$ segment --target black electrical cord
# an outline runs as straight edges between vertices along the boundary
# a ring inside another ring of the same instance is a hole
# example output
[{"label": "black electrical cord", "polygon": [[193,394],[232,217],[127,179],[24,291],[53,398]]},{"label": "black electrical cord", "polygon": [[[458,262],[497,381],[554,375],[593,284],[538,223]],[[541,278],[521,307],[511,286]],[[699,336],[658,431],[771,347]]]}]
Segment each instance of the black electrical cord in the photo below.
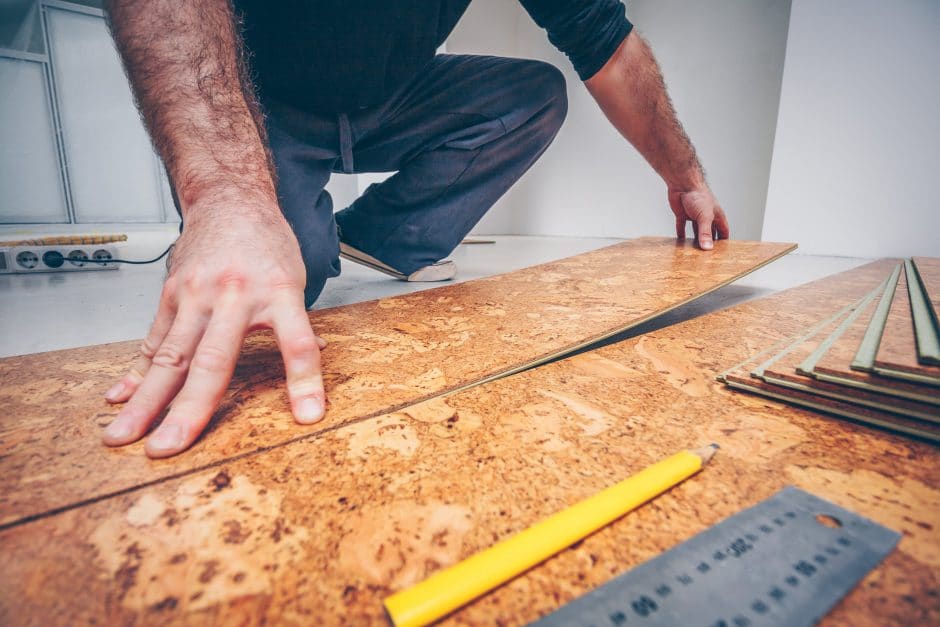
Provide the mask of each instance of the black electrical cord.
[{"label": "black electrical cord", "polygon": [[129,260],[113,258],[107,259],[102,259],[98,260],[93,258],[66,258],[67,261],[83,263],[96,263],[100,264],[111,263],[121,263],[137,265],[144,265],[154,263],[164,258],[172,249],[175,244],[171,244],[158,256],[149,260]]}]

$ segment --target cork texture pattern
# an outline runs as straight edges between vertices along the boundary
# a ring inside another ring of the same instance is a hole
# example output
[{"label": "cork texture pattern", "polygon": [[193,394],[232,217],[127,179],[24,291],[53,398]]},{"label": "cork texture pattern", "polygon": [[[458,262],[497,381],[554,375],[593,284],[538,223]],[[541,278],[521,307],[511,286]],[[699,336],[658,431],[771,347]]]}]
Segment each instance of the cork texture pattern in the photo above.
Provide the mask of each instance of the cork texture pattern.
[{"label": "cork texture pattern", "polygon": [[790,244],[722,241],[707,255],[695,249],[691,241],[681,242],[668,238],[639,238],[580,255],[502,275],[410,294],[310,313],[314,330],[330,343],[323,353],[324,380],[330,403],[325,419],[313,426],[295,425],[287,402],[281,358],[270,333],[257,333],[248,337],[231,384],[204,436],[185,454],[159,462],[145,458],[142,443],[111,450],[100,445],[101,431],[120,410],[102,400],[104,391],[130,368],[136,356],[138,342],[125,342],[0,360],[0,404],[5,410],[0,423],[0,471],[7,485],[0,496],[0,527],[212,465],[375,416],[512,371],[620,331],[717,288],[794,249]]},{"label": "cork texture pattern", "polygon": [[940,449],[921,442],[727,389],[714,378],[718,373],[787,338],[860,297],[883,279],[884,265],[874,264],[476,387],[321,432],[318,436],[263,450],[0,531],[5,566],[0,572],[0,624],[87,623],[186,625],[217,624],[385,624],[381,599],[679,450],[717,441],[722,448],[706,469],[660,497],[447,618],[445,625],[525,624],[788,485],[795,485],[903,533],[899,546],[822,620],[824,625],[936,624],[940,619]]}]

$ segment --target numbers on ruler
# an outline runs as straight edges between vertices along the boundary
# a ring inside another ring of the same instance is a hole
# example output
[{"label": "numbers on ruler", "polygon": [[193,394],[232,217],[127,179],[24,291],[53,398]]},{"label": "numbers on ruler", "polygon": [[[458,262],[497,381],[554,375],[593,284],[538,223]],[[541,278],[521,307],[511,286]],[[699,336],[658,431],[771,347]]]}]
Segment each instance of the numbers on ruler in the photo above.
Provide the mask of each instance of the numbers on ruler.
[{"label": "numbers on ruler", "polygon": [[645,617],[656,611],[658,608],[658,604],[649,597],[643,594],[638,600],[633,601],[631,605],[635,613],[640,616]]},{"label": "numbers on ruler", "polygon": [[768,595],[775,601],[781,602],[786,595],[786,594],[782,588],[775,586],[769,591]]},{"label": "numbers on ruler", "polygon": [[810,563],[805,560],[801,560],[794,565],[794,569],[800,574],[806,577],[810,577],[816,573],[817,569],[814,565]]},{"label": "numbers on ruler", "polygon": [[753,548],[753,544],[744,538],[738,538],[731,543],[731,545],[723,552],[732,557],[739,558]]},{"label": "numbers on ruler", "polygon": [[[809,558],[801,559],[792,565],[793,574],[789,574],[783,578],[784,586],[773,586],[767,593],[767,599],[760,598],[753,601],[749,607],[758,616],[764,615],[772,610],[772,603],[782,604],[788,595],[787,588],[797,588],[803,579],[809,579],[813,577],[819,572],[820,568],[828,563],[830,559],[821,553],[818,553]],[[712,627],[726,627],[751,624],[746,617],[737,616],[730,623],[722,619],[713,624]],[[839,555],[840,551],[834,547],[827,547],[823,551],[831,556]],[[839,545],[846,546],[851,544],[850,540],[843,535],[836,540]],[[739,622],[739,619],[744,620],[744,623]]]},{"label": "numbers on ruler", "polygon": [[[781,584],[770,587],[765,597],[753,599],[746,608],[758,617],[771,613],[774,605],[782,604],[789,594],[788,590],[798,588],[803,580],[811,578],[834,557],[841,554],[841,550],[835,546],[828,546],[819,552],[793,563],[791,572],[784,577]],[[714,563],[720,563],[729,559],[736,560],[753,551],[761,536],[769,535],[797,516],[794,511],[788,511],[757,526],[757,533],[745,533],[727,545],[712,552],[711,557]],[[653,597],[663,599],[673,594],[673,584],[663,582],[655,587],[652,595],[642,594],[629,602],[625,608],[608,614],[609,626],[618,627],[651,616],[660,609],[660,604]],[[676,575],[675,580],[680,589],[693,584],[695,580],[690,572],[700,575],[708,574],[714,567],[708,561],[703,560],[694,566],[694,570]],[[753,621],[745,613],[735,615],[728,620],[721,618],[709,627],[749,627]],[[837,545],[844,548],[851,545],[850,539],[843,535],[834,540]]]},{"label": "numbers on ruler", "polygon": [[737,615],[729,622],[722,619],[715,622],[711,627],[749,627],[751,623],[750,619],[742,615]]},{"label": "numbers on ruler", "polygon": [[765,614],[770,611],[770,608],[763,600],[759,599],[752,603],[751,607],[755,613],[760,614]]},{"label": "numbers on ruler", "polygon": [[[630,603],[630,607],[635,614],[640,617],[646,617],[659,610],[659,605],[650,597],[646,595],[642,595]],[[610,624],[618,627],[627,623],[628,617],[624,611],[620,610],[609,614]],[[660,585],[660,590],[664,587]]]}]

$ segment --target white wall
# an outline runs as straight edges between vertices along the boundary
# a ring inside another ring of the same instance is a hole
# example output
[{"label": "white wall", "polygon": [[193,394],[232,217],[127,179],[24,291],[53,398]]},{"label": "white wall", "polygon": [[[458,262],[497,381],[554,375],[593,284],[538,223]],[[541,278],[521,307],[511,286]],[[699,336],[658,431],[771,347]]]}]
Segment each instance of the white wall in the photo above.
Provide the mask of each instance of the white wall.
[{"label": "white wall", "polygon": [[[690,3],[684,0],[634,0],[628,3],[629,17],[653,44],[680,116],[698,150],[712,186],[729,215],[734,237],[756,239],[760,236],[787,31],[789,0],[717,0],[707,3]],[[546,60],[561,68],[569,82],[569,117],[552,147],[523,179],[488,214],[475,231],[481,233],[546,234],[592,236],[672,235],[674,228],[662,181],[605,119],[563,56],[555,50],[517,3],[504,0],[475,0],[448,42],[448,51],[528,57]]]},{"label": "white wall", "polygon": [[764,239],[800,242],[801,252],[872,257],[881,256],[940,255],[940,197],[936,190],[940,169],[940,3],[936,0],[904,0],[893,2],[870,0],[793,0],[776,142],[763,235]]}]

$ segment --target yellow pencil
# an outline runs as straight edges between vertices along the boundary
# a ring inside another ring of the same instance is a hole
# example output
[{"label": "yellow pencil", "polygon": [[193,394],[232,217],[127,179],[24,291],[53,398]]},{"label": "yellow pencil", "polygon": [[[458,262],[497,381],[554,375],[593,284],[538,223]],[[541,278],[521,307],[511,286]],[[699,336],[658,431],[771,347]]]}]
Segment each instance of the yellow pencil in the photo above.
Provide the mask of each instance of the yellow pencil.
[{"label": "yellow pencil", "polygon": [[425,625],[436,620],[530,568],[669,489],[700,470],[711,458],[718,447],[714,444],[701,449],[681,452],[646,468],[638,473],[588,498],[541,521],[505,540],[429,577],[420,583],[386,598],[384,604],[391,621],[398,627]]}]

